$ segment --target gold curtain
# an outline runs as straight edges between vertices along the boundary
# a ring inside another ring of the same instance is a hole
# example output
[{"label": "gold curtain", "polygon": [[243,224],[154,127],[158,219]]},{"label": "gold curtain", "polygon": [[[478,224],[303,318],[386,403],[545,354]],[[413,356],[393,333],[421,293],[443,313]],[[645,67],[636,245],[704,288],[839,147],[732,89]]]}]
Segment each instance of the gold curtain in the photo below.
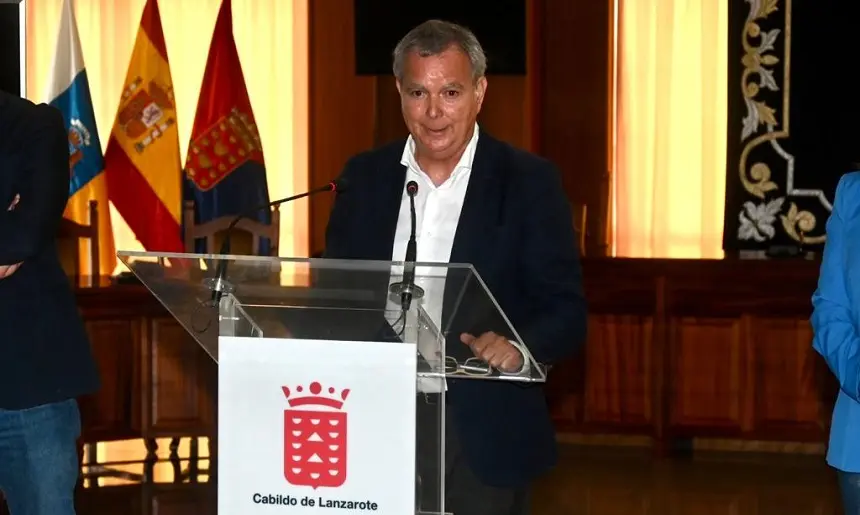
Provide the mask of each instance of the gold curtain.
[{"label": "gold curtain", "polygon": [[617,18],[615,154],[613,184],[613,247],[615,255],[621,257],[687,258],[721,258],[725,195],[726,158],[728,1],[720,0],[616,0]]},{"label": "gold curtain", "polygon": [[[242,64],[245,80],[263,143],[270,197],[274,199],[307,189],[308,145],[307,135],[308,115],[308,0],[233,0],[234,36]],[[75,0],[75,10],[101,144],[106,146],[115,115],[145,0]],[[215,21],[222,0],[160,0],[159,5],[177,102],[181,154],[184,162]],[[47,101],[46,91],[57,33],[62,0],[26,0],[26,61],[27,97],[35,101]],[[299,201],[281,206],[280,253],[285,256],[306,256],[308,252],[308,201]],[[117,212],[110,207],[117,250],[143,250]]]}]

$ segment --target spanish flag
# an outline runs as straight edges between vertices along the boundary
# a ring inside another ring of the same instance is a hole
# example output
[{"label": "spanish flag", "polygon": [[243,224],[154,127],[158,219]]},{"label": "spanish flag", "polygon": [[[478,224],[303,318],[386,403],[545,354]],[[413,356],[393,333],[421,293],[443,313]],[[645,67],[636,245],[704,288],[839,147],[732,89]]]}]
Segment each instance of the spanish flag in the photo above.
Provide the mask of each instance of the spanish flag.
[{"label": "spanish flag", "polygon": [[145,249],[154,252],[182,252],[181,218],[182,177],[174,93],[157,0],[147,0],[143,12],[116,117],[105,154],[105,165],[109,197]]},{"label": "spanish flag", "polygon": [[[47,94],[50,104],[62,111],[69,140],[70,195],[64,216],[78,224],[89,225],[89,201],[98,201],[99,257],[99,274],[112,274],[117,261],[114,245],[104,168],[104,161],[92,103],[87,75],[71,0],[64,0],[62,8],[55,53]],[[81,275],[93,275],[90,269],[90,258],[80,259]],[[90,249],[89,241],[81,243],[81,256],[89,256]]]}]

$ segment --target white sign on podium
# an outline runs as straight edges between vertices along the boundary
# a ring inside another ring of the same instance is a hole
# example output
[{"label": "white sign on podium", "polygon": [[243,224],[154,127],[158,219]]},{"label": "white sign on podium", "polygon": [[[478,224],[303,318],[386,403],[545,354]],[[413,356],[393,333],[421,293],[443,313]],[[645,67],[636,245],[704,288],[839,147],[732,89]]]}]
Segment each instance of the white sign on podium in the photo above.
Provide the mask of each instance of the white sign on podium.
[{"label": "white sign on podium", "polygon": [[395,343],[329,341],[221,336],[219,340],[218,489],[218,512],[222,515],[251,515],[281,512],[295,514],[374,513],[382,515],[401,515],[415,511],[416,368],[417,360],[415,346]]}]

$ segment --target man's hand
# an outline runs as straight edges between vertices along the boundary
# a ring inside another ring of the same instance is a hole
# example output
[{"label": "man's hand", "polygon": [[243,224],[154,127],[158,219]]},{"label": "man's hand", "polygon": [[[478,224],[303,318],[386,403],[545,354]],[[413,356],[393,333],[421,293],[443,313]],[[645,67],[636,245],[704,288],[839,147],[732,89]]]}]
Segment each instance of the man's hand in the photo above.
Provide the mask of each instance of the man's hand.
[{"label": "man's hand", "polygon": [[512,344],[508,339],[493,332],[486,332],[479,337],[466,333],[461,334],[460,338],[463,343],[469,346],[475,356],[485,361],[498,370],[509,373],[513,373],[522,369],[524,361],[523,356],[519,349]]},{"label": "man's hand", "polygon": [[10,276],[16,272],[21,265],[20,261],[19,263],[11,265],[6,265],[0,266],[0,279],[4,279]]},{"label": "man's hand", "polygon": [[[19,263],[11,265],[6,265],[0,266],[0,280],[10,276],[16,272],[21,265],[20,261]],[[19,203],[20,199],[20,195],[17,193],[7,209],[7,211],[13,211]]]}]

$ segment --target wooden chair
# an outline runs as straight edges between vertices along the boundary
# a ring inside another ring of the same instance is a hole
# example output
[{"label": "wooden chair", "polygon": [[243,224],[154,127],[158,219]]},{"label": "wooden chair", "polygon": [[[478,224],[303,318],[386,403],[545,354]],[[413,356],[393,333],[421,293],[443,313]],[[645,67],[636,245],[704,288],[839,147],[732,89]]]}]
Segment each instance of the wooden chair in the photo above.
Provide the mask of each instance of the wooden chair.
[{"label": "wooden chair", "polygon": [[587,205],[577,203],[573,203],[572,208],[573,224],[577,237],[581,256],[585,256],[586,252],[587,220]]},{"label": "wooden chair", "polygon": [[58,252],[62,266],[69,277],[76,278],[81,277],[81,239],[89,240],[89,256],[90,260],[89,275],[95,281],[101,276],[99,253],[99,226],[98,203],[95,199],[88,202],[89,209],[88,224],[82,224],[63,218],[58,231],[57,240]]},{"label": "wooden chair", "polygon": [[[270,242],[269,255],[277,256],[279,243],[279,208],[273,207],[271,215],[271,224],[265,224],[244,218],[237,223],[230,238],[231,248],[231,254],[238,255],[260,255],[261,240],[266,237]],[[194,224],[194,204],[192,200],[184,203],[183,220],[185,229],[184,244],[186,252],[195,253],[196,246],[195,241],[203,238],[206,242],[206,253],[213,254],[218,253],[228,226],[235,217],[226,216],[198,225]]]}]

